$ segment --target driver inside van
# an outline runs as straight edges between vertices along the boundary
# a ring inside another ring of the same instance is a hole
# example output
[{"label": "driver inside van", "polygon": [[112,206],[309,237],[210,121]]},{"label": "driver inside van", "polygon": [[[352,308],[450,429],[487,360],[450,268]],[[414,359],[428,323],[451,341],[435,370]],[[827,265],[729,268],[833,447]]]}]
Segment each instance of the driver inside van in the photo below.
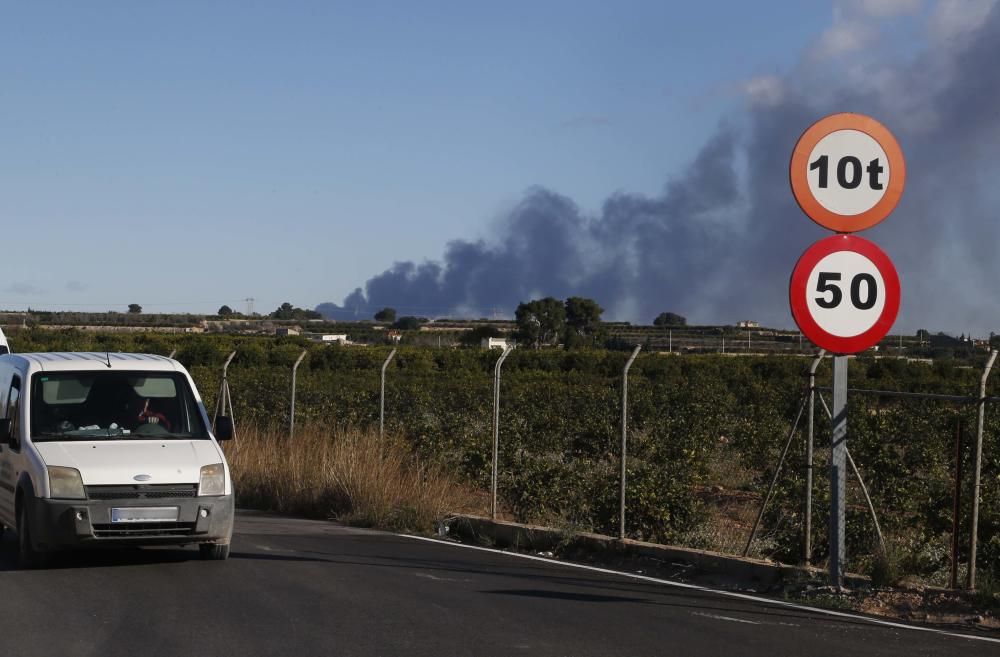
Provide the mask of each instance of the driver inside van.
[{"label": "driver inside van", "polygon": [[146,424],[160,425],[169,432],[172,430],[172,424],[165,413],[158,409],[154,400],[150,398],[146,398],[142,409],[137,418],[139,425]]}]

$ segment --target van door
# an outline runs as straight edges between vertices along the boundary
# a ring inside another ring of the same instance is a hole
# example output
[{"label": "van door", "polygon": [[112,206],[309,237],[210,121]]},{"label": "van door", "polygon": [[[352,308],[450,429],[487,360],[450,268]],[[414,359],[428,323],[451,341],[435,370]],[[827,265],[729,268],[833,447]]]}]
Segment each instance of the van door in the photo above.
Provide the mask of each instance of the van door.
[{"label": "van door", "polygon": [[19,412],[21,387],[20,376],[14,375],[4,397],[4,417],[11,419],[11,439],[9,445],[0,445],[0,520],[5,525],[12,527],[16,525],[15,508],[15,497],[17,478],[19,474],[21,461],[21,446]]}]

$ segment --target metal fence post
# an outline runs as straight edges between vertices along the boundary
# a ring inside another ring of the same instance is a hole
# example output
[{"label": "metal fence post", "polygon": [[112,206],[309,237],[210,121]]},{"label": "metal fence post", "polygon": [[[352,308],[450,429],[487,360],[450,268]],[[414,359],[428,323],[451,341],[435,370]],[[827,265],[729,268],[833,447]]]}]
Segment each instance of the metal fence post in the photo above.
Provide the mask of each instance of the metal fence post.
[{"label": "metal fence post", "polygon": [[982,375],[980,382],[978,405],[976,448],[974,466],[974,477],[970,556],[967,581],[967,589],[975,591],[976,581],[976,569],[979,505],[980,501],[982,450],[987,381],[999,351],[994,348],[990,354]]},{"label": "metal fence post", "polygon": [[386,370],[397,351],[394,347],[381,367],[380,382],[380,405],[379,428],[380,439],[384,437],[385,398],[385,390]]},{"label": "metal fence post", "polygon": [[816,371],[825,354],[825,350],[820,350],[811,364],[809,370],[808,430],[806,456],[806,483],[805,522],[804,563],[808,566],[811,562],[812,501],[813,481],[814,414],[815,394],[815,379]]},{"label": "metal fence post", "polygon": [[630,368],[641,350],[641,345],[637,345],[632,352],[623,369],[622,376],[622,401],[621,408],[622,412],[621,425],[620,483],[620,510],[619,539],[624,540],[626,535],[625,522],[626,498],[626,475],[628,403],[628,373]]},{"label": "metal fence post", "polygon": [[307,354],[307,350],[304,350],[295,362],[292,369],[291,388],[290,417],[289,415],[289,438],[291,439],[294,434],[295,413],[296,403],[296,391],[297,369]]},{"label": "metal fence post", "polygon": [[803,395],[802,401],[786,442],[782,451],[774,474],[745,546],[742,553],[743,558],[747,556],[760,524],[777,482],[778,478],[802,416],[803,412],[808,401],[808,396]]},{"label": "metal fence post", "polygon": [[493,441],[492,466],[491,499],[491,518],[495,520],[497,516],[498,478],[499,434],[499,413],[501,369],[504,362],[515,346],[507,346],[495,365],[494,384]]},{"label": "metal fence post", "polygon": [[859,484],[870,513],[872,517],[875,530],[883,555],[887,552],[885,541],[877,516],[874,505],[871,499],[870,495],[858,468],[848,448],[846,454],[847,461],[855,475]]},{"label": "metal fence post", "polygon": [[233,434],[235,438],[235,422],[233,418],[232,404],[229,384],[228,383],[228,368],[235,356],[237,352],[233,351],[229,355],[224,363],[222,370],[222,378],[215,411],[212,420],[212,428],[214,433],[216,426],[216,419],[219,415],[221,411],[224,416],[228,409],[230,419],[233,421]]}]

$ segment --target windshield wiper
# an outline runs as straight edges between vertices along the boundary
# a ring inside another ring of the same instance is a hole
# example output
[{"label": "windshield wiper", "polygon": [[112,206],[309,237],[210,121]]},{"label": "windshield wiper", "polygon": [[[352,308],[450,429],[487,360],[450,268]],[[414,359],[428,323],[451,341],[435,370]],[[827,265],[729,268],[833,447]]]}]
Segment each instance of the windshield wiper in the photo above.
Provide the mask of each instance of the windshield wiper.
[{"label": "windshield wiper", "polygon": [[82,440],[103,440],[116,438],[121,436],[98,433],[86,434],[73,434],[57,432],[40,432],[32,435],[32,442],[40,442]]}]

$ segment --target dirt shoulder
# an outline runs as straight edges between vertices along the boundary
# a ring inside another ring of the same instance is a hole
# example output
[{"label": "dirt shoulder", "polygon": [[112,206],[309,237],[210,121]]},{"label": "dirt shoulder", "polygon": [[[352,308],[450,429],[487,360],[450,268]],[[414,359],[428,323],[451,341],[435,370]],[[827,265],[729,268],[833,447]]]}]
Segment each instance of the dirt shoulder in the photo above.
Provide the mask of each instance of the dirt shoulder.
[{"label": "dirt shoulder", "polygon": [[715,553],[618,539],[611,537],[487,519],[473,516],[456,516],[442,527],[442,533],[464,542],[495,547],[695,585],[763,595],[829,609],[848,611],[912,623],[1000,634],[1000,597],[915,586],[889,589],[873,588],[868,578],[854,575],[847,577],[843,591],[827,586],[825,571],[757,559],[747,559]]}]

